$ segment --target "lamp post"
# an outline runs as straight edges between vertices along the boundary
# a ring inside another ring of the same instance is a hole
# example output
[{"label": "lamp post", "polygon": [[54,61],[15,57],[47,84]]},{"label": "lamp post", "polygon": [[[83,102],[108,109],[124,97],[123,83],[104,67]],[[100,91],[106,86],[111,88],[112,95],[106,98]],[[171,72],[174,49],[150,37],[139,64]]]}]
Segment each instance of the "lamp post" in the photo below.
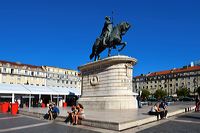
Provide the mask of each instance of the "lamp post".
[{"label": "lamp post", "polygon": [[196,89],[196,85],[197,81],[196,83],[196,78],[193,79],[194,89],[194,96],[195,98]]},{"label": "lamp post", "polygon": [[168,90],[168,97],[169,95],[169,75],[167,75],[167,80],[168,86],[167,84]]}]

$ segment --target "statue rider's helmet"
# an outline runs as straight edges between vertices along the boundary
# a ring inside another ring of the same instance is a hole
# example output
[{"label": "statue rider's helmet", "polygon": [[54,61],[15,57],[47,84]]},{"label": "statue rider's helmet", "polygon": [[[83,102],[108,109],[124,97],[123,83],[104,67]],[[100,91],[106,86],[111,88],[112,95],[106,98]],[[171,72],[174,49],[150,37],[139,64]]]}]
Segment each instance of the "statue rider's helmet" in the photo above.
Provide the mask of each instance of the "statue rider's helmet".
[{"label": "statue rider's helmet", "polygon": [[110,21],[110,17],[108,16],[105,17],[106,20]]}]

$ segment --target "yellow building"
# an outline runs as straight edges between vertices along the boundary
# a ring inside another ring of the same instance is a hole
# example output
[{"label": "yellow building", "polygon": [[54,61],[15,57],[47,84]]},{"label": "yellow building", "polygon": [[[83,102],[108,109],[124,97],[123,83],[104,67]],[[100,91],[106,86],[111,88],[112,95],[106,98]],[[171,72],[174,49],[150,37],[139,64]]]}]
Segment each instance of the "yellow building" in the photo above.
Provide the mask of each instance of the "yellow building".
[{"label": "yellow building", "polygon": [[[54,67],[46,66],[37,66],[6,61],[1,61],[0,59],[0,101],[10,100],[13,102],[17,99],[23,101],[21,105],[29,105],[30,108],[31,106],[31,101],[35,104],[32,106],[37,106],[38,101],[42,99],[45,104],[49,103],[49,101],[51,101],[56,102],[61,108],[63,102],[67,101],[67,95],[81,95],[81,79],[77,71],[66,69]],[[9,98],[5,99],[4,97],[10,97],[11,95],[12,93],[12,100]],[[33,97],[31,100],[31,95]],[[28,97],[27,99],[27,95],[29,95]]]},{"label": "yellow building", "polygon": [[0,61],[0,83],[15,84],[33,85],[40,86],[45,86],[46,84],[46,73],[43,67],[39,66],[36,66],[24,64],[12,62],[4,61]]},{"label": "yellow building", "polygon": [[0,60],[0,83],[10,84],[14,84],[31,85],[38,86],[57,87],[70,89],[73,92],[80,92],[75,94],[79,95],[78,94],[80,95],[81,89],[81,78],[79,75],[78,71],[67,69],[49,66],[37,66],[26,64],[19,63],[15,62],[3,61]]},{"label": "yellow building", "polygon": [[64,87],[69,88],[76,89],[80,91],[81,87],[81,79],[79,75],[78,71],[72,70],[61,68],[49,66],[43,66],[43,69],[44,67],[47,74],[47,77],[46,86],[60,87]]}]

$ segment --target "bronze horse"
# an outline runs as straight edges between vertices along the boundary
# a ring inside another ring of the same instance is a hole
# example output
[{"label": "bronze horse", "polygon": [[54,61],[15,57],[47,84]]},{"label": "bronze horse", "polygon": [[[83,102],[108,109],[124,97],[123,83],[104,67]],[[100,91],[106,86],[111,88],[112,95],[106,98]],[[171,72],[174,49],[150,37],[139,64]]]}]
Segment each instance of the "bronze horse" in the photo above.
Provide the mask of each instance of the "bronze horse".
[{"label": "bronze horse", "polygon": [[119,53],[126,45],[126,42],[122,42],[122,37],[128,30],[131,26],[128,22],[121,22],[121,23],[115,26],[111,32],[110,36],[107,38],[106,39],[106,44],[108,45],[103,45],[103,38],[100,38],[98,37],[95,42],[92,49],[92,54],[90,56],[90,60],[94,57],[95,57],[94,60],[95,62],[98,56],[98,61],[100,58],[100,53],[104,51],[107,47],[109,49],[108,52],[108,56],[110,56],[110,51],[111,53],[112,48],[115,49],[116,49],[116,45],[117,46],[123,45],[122,46],[119,50],[118,48]]}]

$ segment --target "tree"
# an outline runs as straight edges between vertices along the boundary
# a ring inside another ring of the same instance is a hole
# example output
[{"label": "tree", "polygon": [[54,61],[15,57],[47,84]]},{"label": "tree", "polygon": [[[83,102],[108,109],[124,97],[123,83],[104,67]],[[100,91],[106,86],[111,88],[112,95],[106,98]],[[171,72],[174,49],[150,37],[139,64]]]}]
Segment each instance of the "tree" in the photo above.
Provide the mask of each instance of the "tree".
[{"label": "tree", "polygon": [[148,97],[150,94],[150,92],[146,89],[142,89],[142,94],[141,95],[142,99],[148,98]]},{"label": "tree", "polygon": [[177,96],[188,96],[189,94],[189,92],[187,88],[181,88],[177,90]]},{"label": "tree", "polygon": [[154,97],[158,99],[163,98],[165,96],[167,96],[167,93],[164,91],[160,89],[156,90],[156,92],[154,93]]},{"label": "tree", "polygon": [[196,91],[200,97],[200,87],[198,87]]}]

